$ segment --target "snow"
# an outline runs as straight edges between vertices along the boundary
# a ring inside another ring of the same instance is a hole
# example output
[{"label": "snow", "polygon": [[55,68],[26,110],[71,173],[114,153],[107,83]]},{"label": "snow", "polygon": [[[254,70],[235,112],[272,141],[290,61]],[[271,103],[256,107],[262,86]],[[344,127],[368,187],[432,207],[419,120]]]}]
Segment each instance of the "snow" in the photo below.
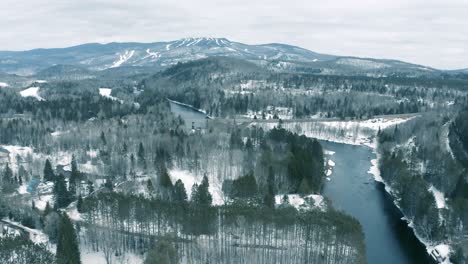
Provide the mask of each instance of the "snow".
[{"label": "snow", "polygon": [[81,215],[77,210],[76,206],[73,206],[73,208],[67,211],[68,216],[74,221],[82,221],[83,219]]},{"label": "snow", "polygon": [[8,84],[4,82],[0,82],[0,88],[5,88],[10,86]]},{"label": "snow", "polygon": [[[171,180],[174,184],[179,178],[183,183],[187,193],[190,200],[191,195],[192,187],[195,183],[199,185],[202,181],[202,177],[198,177],[192,173],[186,170],[181,170],[176,168],[169,171]],[[212,196],[214,205],[220,205],[224,204],[224,195],[222,191],[222,186],[218,181],[214,181],[212,176],[208,178],[210,179],[209,184],[209,191]]]},{"label": "snow", "polygon": [[50,194],[46,194],[48,195],[41,195],[33,200],[36,208],[42,211],[45,210],[47,203],[49,203],[49,206],[53,207],[54,203],[54,195]]},{"label": "snow", "polygon": [[17,171],[19,167],[19,161],[17,160],[17,156],[19,156],[22,158],[24,158],[30,154],[34,153],[33,152],[32,148],[28,147],[24,147],[13,145],[1,145],[0,148],[2,148],[8,151],[9,153],[9,162],[10,167],[13,171]]},{"label": "snow", "polygon": [[112,89],[108,88],[99,88],[99,94],[104,97],[111,97],[111,95]]},{"label": "snow", "polygon": [[28,193],[27,190],[28,185],[26,184],[24,184],[20,186],[17,191],[18,191],[19,194],[26,194]]},{"label": "snow", "polygon": [[47,83],[47,81],[45,80],[36,80],[35,83],[42,84]]},{"label": "snow", "polygon": [[[87,264],[101,264],[106,263],[106,260],[103,252],[97,252],[90,249],[84,244],[82,243],[80,246],[81,259],[82,263]],[[112,255],[112,260],[116,261],[110,263],[136,264],[140,264],[144,262],[143,256],[133,254],[133,253],[126,252],[121,256],[116,256]]]},{"label": "snow", "polygon": [[104,97],[108,98],[112,100],[119,101],[121,103],[123,103],[123,100],[121,100],[115,97],[111,96],[112,90],[113,89],[107,88],[99,88],[99,94],[103,97]]},{"label": "snow", "polygon": [[92,149],[86,152],[86,153],[89,157],[94,158],[96,158],[98,155],[98,150]]},{"label": "snow", "polygon": [[328,160],[328,165],[332,167],[336,166],[335,165],[335,162],[331,160]]},{"label": "snow", "polygon": [[136,50],[132,50],[130,51],[126,50],[124,54],[116,54],[119,55],[119,60],[115,61],[110,68],[114,68],[119,67],[124,63],[127,61],[134,55],[135,51]]},{"label": "snow", "polygon": [[[287,195],[288,201],[288,203],[295,208],[299,210],[308,210],[313,208],[317,208],[323,211],[327,208],[326,207],[323,196],[317,194],[313,194],[305,196],[302,196],[298,194],[289,194]],[[275,195],[275,204],[278,206],[282,204],[283,199],[284,195],[280,194],[281,195]]]},{"label": "snow", "polygon": [[44,101],[45,99],[39,96],[38,92],[39,92],[40,87],[30,87],[20,92],[20,95],[23,97],[33,97],[40,101]]},{"label": "snow", "polygon": [[326,155],[330,155],[330,156],[335,154],[335,152],[330,150],[324,150],[324,154]]},{"label": "snow", "polygon": [[438,259],[438,262],[442,264],[449,264],[451,263],[449,259],[450,253],[450,246],[446,244],[437,244],[439,245],[431,246],[427,246],[427,252],[432,256]]},{"label": "snow", "polygon": [[428,189],[434,196],[436,203],[438,209],[441,209],[446,208],[446,204],[445,197],[444,193],[443,193],[435,188],[434,186],[430,186],[430,188]]},{"label": "snow", "polygon": [[160,57],[160,56],[159,52],[151,52],[150,49],[147,49],[146,52],[148,55],[148,57],[153,57],[151,58],[156,59]]},{"label": "snow", "polygon": [[177,180],[181,180],[183,183],[187,193],[188,198],[189,197],[191,196],[192,187],[196,182],[197,184],[201,183],[201,179],[197,179],[197,177],[188,171],[185,170],[173,169],[169,171],[169,172],[171,180],[174,185]]},{"label": "snow", "polygon": [[69,132],[70,131],[54,131],[56,132],[52,132],[51,135],[51,136],[56,137],[58,137]]},{"label": "snow", "polygon": [[49,241],[48,236],[43,233],[43,232],[33,229],[26,227],[20,224],[21,223],[14,222],[8,219],[5,218],[1,220],[13,226],[20,228],[29,233],[31,241],[36,244],[47,244]]},{"label": "snow", "polygon": [[[285,129],[305,135],[305,136],[340,143],[355,145],[365,145],[372,148],[376,148],[374,139],[379,129],[383,129],[406,122],[418,116],[395,117],[387,116],[363,120],[351,120],[347,121],[335,120],[312,120],[305,122],[286,122],[282,125]],[[269,122],[250,123],[264,128],[265,129],[271,129],[277,126],[277,121],[269,123]]]},{"label": "snow", "polygon": [[384,183],[382,176],[381,178],[380,171],[378,165],[378,159],[373,159],[372,158],[371,163],[372,164],[368,171],[368,173],[373,175],[375,181]]},{"label": "snow", "polygon": [[95,174],[99,172],[99,170],[97,166],[92,164],[92,162],[90,161],[85,162],[87,163],[82,164],[78,164],[78,169],[82,172],[91,174]]}]

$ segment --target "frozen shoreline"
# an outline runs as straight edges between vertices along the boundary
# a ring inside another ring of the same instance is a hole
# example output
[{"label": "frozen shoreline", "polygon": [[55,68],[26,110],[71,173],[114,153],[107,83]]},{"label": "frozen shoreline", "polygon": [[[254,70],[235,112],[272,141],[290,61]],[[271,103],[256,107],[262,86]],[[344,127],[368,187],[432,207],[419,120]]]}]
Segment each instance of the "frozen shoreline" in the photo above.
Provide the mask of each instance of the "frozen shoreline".
[{"label": "frozen shoreline", "polygon": [[391,195],[393,203],[398,209],[402,213],[403,217],[402,220],[404,220],[413,231],[416,237],[425,247],[428,254],[431,255],[434,250],[437,249],[441,256],[445,257],[444,261],[439,263],[443,264],[447,264],[451,263],[449,260],[450,251],[450,246],[446,244],[439,244],[435,245],[435,244],[422,238],[417,232],[415,228],[413,223],[407,218],[398,204],[396,198],[392,189],[383,179],[380,174],[380,170],[378,166],[379,162],[381,158],[379,153],[377,151],[377,144],[373,144],[376,146],[372,147],[373,151],[377,158],[371,160],[371,166],[369,169],[368,173],[372,175],[375,181],[383,184],[386,192]]}]

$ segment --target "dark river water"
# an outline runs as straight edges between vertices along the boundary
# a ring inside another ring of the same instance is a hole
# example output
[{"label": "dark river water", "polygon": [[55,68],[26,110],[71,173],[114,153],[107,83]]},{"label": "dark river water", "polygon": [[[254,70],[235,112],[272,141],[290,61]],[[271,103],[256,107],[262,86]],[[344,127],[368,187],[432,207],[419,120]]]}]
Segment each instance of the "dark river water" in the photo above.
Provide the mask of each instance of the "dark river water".
[{"label": "dark river water", "polygon": [[394,204],[392,198],[384,189],[384,184],[374,181],[372,174],[367,173],[371,165],[370,160],[376,158],[370,147],[349,145],[324,141],[320,141],[324,149],[336,152],[330,157],[335,163],[331,180],[326,182],[323,194],[332,200],[333,207],[355,217],[362,224],[365,236],[367,260],[369,264],[422,263],[433,263],[422,244],[416,238],[412,229],[402,219],[402,214]]},{"label": "dark river water", "polygon": [[[333,207],[355,217],[361,224],[364,229],[367,259],[369,264],[405,264],[415,263],[428,264],[433,262],[427,253],[423,244],[418,241],[412,229],[402,219],[402,214],[394,204],[389,194],[385,191],[382,183],[375,182],[372,175],[367,172],[371,166],[370,160],[376,158],[370,147],[349,145],[324,141],[320,141],[324,149],[336,152],[330,157],[335,163],[331,180],[326,182],[323,194],[331,200]],[[203,127],[206,123],[206,115],[188,107],[171,102],[171,111],[184,119],[187,127],[191,127],[192,121],[195,126]]]}]

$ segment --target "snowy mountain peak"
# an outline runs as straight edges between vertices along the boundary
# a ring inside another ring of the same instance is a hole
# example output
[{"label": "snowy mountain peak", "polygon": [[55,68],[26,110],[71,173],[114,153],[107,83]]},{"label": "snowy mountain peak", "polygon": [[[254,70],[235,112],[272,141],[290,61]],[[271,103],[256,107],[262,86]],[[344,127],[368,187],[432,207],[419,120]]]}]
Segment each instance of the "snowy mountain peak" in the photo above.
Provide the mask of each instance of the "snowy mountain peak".
[{"label": "snowy mountain peak", "polygon": [[199,46],[200,47],[216,46],[220,47],[232,45],[232,42],[224,38],[201,37],[197,37],[195,38],[191,37],[189,38],[185,38],[171,42],[169,43],[170,47],[174,48],[189,47]]}]

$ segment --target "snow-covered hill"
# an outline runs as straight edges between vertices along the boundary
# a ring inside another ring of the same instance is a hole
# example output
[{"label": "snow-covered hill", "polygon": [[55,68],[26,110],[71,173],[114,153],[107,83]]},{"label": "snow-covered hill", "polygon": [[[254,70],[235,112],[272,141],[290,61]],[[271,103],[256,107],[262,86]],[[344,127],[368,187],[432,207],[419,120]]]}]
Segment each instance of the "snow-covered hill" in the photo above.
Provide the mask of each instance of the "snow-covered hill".
[{"label": "snow-covered hill", "polygon": [[[150,67],[154,69],[163,68],[180,63],[215,56],[222,56],[248,60],[273,71],[290,71],[311,72],[325,74],[359,74],[377,76],[386,76],[394,74],[413,76],[432,74],[440,71],[423,66],[391,60],[368,59],[349,57],[342,57],[317,53],[300,47],[274,43],[270,44],[250,45],[229,40],[225,38],[186,38],[174,41],[147,43],[110,43],[106,44],[92,43],[67,48],[51,49],[39,49],[15,52],[9,51],[0,51],[0,71],[8,73],[23,74],[34,74],[54,66],[53,72],[73,71],[77,78],[88,78],[92,76],[85,70],[100,70],[113,69],[121,67]],[[50,70],[44,73],[50,74]]]}]

